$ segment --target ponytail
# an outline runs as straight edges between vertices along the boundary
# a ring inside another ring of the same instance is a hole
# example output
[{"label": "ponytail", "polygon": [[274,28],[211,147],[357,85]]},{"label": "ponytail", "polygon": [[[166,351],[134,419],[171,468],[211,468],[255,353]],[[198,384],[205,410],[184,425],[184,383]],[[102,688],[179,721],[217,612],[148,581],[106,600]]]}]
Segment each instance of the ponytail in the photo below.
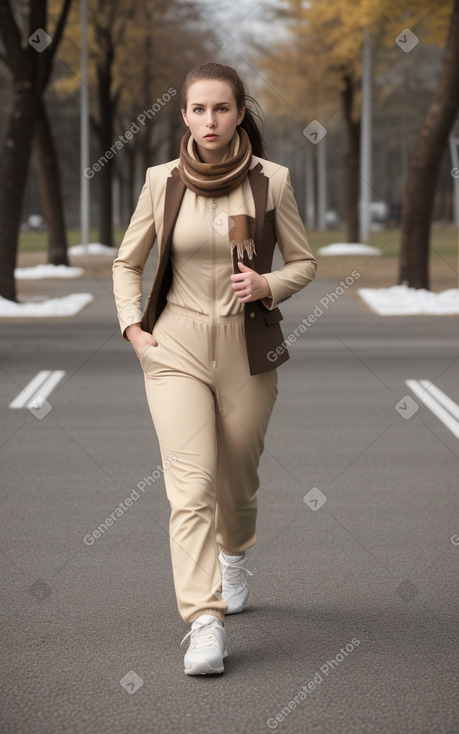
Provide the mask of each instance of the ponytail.
[{"label": "ponytail", "polygon": [[[244,117],[239,127],[243,128],[247,133],[252,147],[253,155],[261,158],[266,159],[265,144],[261,131],[262,119],[260,114],[246,107]],[[246,99],[256,106],[261,111],[259,104],[250,96],[246,95]]]}]

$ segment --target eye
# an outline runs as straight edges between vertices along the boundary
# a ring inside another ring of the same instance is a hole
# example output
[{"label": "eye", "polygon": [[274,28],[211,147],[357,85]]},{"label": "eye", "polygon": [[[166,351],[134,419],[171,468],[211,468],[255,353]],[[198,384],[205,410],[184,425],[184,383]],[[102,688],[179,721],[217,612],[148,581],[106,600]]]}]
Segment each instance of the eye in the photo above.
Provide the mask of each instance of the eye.
[{"label": "eye", "polygon": [[224,112],[228,111],[228,108],[227,108],[223,106],[220,107],[216,109],[223,111]]},{"label": "eye", "polygon": [[202,109],[202,107],[195,107],[193,110],[193,112],[200,112]]}]

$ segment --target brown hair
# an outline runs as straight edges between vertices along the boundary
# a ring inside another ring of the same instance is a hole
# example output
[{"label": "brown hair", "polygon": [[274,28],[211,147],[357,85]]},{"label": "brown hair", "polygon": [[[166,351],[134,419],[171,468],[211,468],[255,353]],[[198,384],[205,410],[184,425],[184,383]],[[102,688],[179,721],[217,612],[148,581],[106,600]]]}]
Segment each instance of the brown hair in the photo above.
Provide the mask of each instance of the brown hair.
[{"label": "brown hair", "polygon": [[243,128],[248,134],[254,155],[266,159],[265,148],[265,144],[260,127],[261,119],[261,115],[253,110],[249,109],[246,105],[247,100],[262,111],[256,100],[246,93],[246,88],[235,69],[229,66],[213,62],[209,62],[195,67],[189,71],[184,81],[181,92],[181,99],[182,109],[186,110],[187,102],[187,92],[192,83],[199,80],[216,80],[228,82],[232,87],[235,97],[238,110],[246,106],[244,117],[239,127]]}]

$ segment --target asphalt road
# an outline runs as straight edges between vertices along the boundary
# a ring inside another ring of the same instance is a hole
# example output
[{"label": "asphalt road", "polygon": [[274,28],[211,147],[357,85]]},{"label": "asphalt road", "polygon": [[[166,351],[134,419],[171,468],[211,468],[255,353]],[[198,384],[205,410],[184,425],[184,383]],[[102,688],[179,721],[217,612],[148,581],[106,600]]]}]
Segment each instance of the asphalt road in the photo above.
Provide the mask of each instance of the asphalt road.
[{"label": "asphalt road", "polygon": [[[459,560],[459,439],[412,393],[405,380],[428,379],[459,404],[458,317],[379,317],[368,310],[349,287],[290,347],[291,360],[279,368],[279,391],[261,460],[257,543],[249,552],[251,597],[244,613],[226,617],[228,656],[223,676],[191,677],[184,675],[182,638],[189,629],[178,614],[173,587],[168,538],[169,509],[161,475],[92,545],[84,541],[160,464],[159,448],[146,402],[140,365],[118,330],[109,277],[45,284],[49,293],[93,292],[96,300],[72,319],[3,321],[0,363],[1,578],[1,733],[6,734],[87,734],[168,733],[263,734],[270,731],[304,734],[454,734],[459,732]],[[338,284],[320,279],[281,306],[286,337]],[[66,371],[45,405],[47,414],[7,406],[41,370]]]}]

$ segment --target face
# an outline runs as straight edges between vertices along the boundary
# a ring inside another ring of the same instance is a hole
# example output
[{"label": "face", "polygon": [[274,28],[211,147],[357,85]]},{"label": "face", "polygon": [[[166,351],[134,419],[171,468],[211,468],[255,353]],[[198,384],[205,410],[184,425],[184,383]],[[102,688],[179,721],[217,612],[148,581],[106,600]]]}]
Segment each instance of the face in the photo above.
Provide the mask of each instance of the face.
[{"label": "face", "polygon": [[192,83],[188,89],[186,110],[181,110],[184,120],[197,144],[199,155],[204,162],[212,163],[222,160],[234,135],[236,128],[242,121],[245,111],[245,107],[238,111],[235,96],[231,85],[225,81],[217,80],[200,80]]}]

